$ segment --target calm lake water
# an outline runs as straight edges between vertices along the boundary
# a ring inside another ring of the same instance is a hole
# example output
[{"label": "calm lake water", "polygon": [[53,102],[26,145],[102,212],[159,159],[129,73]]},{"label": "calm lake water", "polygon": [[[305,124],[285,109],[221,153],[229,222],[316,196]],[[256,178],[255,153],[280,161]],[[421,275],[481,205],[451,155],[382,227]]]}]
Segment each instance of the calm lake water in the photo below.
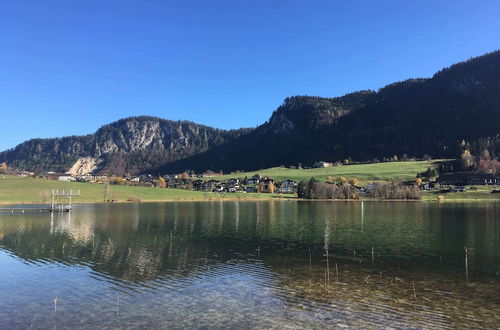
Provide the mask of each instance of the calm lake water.
[{"label": "calm lake water", "polygon": [[[23,213],[0,213],[0,328],[205,328],[319,328],[332,327],[374,328],[500,328],[500,203],[445,204],[390,202],[345,203],[281,201],[245,202],[194,202],[103,205],[78,205],[71,214]],[[468,248],[468,281],[466,279],[464,246]]]}]

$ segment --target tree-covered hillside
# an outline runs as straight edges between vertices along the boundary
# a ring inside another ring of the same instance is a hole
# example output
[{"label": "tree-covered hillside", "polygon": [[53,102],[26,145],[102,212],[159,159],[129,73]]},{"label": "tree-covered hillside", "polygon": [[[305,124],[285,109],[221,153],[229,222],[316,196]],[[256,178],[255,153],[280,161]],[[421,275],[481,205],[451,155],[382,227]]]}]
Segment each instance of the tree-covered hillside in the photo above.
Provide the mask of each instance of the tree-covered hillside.
[{"label": "tree-covered hillside", "polygon": [[335,161],[350,158],[357,160],[370,160],[404,156],[422,158],[425,154],[435,158],[457,158],[463,149],[464,141],[475,155],[487,149],[492,157],[500,157],[500,52],[498,51],[447,68],[426,79],[414,79],[388,85],[376,92],[359,92],[336,98],[326,98],[299,96],[288,98],[273,114],[269,121],[236,140],[195,156],[167,164],[160,168],[161,172],[174,172],[186,169],[201,170],[251,170],[282,165],[310,164],[319,160]]}]

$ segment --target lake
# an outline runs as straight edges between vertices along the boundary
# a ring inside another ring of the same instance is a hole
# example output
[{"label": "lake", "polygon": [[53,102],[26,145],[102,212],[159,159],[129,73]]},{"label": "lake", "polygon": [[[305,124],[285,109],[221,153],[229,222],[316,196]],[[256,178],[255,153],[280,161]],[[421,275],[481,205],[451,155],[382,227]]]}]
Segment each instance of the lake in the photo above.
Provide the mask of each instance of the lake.
[{"label": "lake", "polygon": [[500,203],[340,202],[266,201],[213,201],[123,204],[96,204],[76,205],[72,213],[0,213],[0,328],[205,328],[325,328],[332,327],[373,328],[495,328],[500,326]]}]

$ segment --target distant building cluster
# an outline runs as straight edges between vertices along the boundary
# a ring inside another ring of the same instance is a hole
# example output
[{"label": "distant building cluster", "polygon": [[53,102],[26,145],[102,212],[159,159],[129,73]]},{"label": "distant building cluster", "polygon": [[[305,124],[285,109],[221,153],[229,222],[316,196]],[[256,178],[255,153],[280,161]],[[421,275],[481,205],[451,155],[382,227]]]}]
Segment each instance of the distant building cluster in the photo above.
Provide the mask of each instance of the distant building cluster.
[{"label": "distant building cluster", "polygon": [[20,172],[14,174],[25,177],[34,177],[65,182],[109,183],[113,185],[138,186],[183,189],[206,192],[229,193],[243,192],[248,193],[274,193],[293,194],[297,193],[298,182],[289,179],[281,181],[266,177],[256,174],[249,178],[230,178],[226,180],[220,180],[212,178],[220,174],[210,172],[198,175],[186,173],[166,175],[157,177],[149,174],[125,177],[106,176],[89,174],[81,175],[74,175],[66,173],[61,173],[49,172],[39,175],[32,172]]}]

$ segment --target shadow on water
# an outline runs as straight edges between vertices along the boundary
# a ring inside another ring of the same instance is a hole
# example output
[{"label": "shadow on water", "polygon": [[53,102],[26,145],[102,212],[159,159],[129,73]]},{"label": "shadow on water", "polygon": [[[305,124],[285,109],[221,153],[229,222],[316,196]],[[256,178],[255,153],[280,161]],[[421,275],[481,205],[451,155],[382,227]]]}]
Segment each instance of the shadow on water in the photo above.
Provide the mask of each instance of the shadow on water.
[{"label": "shadow on water", "polygon": [[[0,317],[5,327],[14,328],[63,326],[96,328],[145,327],[312,327],[339,326],[362,327],[387,326],[417,328],[496,327],[500,322],[500,203],[442,204],[380,202],[360,203],[316,203],[283,201],[231,202],[154,203],[109,205],[101,204],[77,206],[71,214],[0,214],[0,291],[4,297],[0,302]],[[465,246],[468,250],[468,281],[465,277]]]}]

